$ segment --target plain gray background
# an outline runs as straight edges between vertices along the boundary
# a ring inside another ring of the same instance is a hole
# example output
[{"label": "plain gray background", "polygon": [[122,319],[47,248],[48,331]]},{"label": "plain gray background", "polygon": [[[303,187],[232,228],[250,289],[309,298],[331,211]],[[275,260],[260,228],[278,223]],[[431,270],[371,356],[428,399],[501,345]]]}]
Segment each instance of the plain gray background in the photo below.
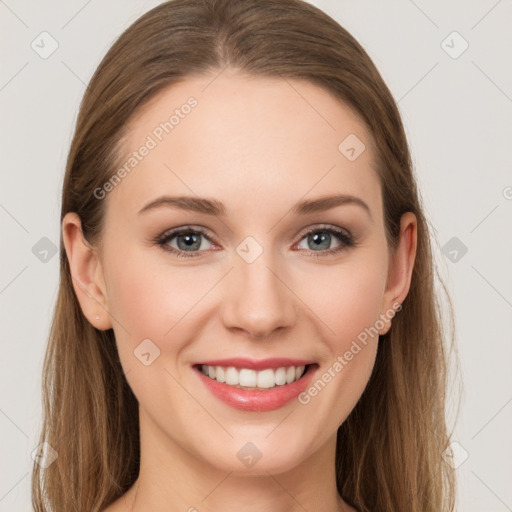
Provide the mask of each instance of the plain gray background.
[{"label": "plain gray background", "polygon": [[[367,0],[317,0],[312,2],[336,19],[357,38],[371,56],[400,105],[426,210],[436,233],[438,266],[448,282],[455,306],[458,345],[464,389],[457,418],[458,375],[452,377],[450,418],[455,424],[454,436],[459,490],[459,511],[512,511],[512,381],[511,377],[512,285],[512,181],[510,148],[512,140],[511,0],[454,1],[398,0],[374,3]],[[0,71],[1,151],[0,227],[2,235],[0,277],[1,332],[0,385],[0,510],[5,512],[30,511],[30,470],[41,419],[40,383],[42,362],[58,283],[58,254],[41,252],[59,244],[60,193],[65,163],[79,104],[86,85],[106,51],[123,30],[159,1],[110,0],[30,1],[0,0],[1,67]],[[44,60],[30,45],[46,37],[45,49],[50,49],[51,39],[40,34],[46,30],[58,44],[56,51]]]}]

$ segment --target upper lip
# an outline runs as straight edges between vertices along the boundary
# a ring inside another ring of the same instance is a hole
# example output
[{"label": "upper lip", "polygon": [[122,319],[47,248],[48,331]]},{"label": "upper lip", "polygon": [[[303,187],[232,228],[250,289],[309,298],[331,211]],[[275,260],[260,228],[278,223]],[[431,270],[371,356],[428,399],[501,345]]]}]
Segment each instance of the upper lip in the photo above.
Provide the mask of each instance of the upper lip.
[{"label": "upper lip", "polygon": [[229,359],[208,360],[196,363],[197,366],[203,365],[212,366],[243,368],[255,370],[261,370],[270,368],[274,369],[282,367],[299,366],[305,366],[311,364],[315,364],[316,361],[290,358],[271,358],[259,360],[244,358],[231,358]]}]

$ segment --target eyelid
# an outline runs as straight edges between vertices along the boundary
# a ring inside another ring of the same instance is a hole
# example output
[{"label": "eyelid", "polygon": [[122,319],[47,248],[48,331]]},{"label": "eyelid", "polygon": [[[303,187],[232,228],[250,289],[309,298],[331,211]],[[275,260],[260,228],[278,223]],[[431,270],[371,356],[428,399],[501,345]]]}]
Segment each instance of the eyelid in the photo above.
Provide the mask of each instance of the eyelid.
[{"label": "eyelid", "polygon": [[324,230],[328,232],[334,232],[337,234],[341,234],[349,238],[353,238],[350,232],[346,229],[329,224],[314,224],[307,227],[300,231],[298,236],[300,237],[299,241],[307,235],[313,232],[320,231]]}]

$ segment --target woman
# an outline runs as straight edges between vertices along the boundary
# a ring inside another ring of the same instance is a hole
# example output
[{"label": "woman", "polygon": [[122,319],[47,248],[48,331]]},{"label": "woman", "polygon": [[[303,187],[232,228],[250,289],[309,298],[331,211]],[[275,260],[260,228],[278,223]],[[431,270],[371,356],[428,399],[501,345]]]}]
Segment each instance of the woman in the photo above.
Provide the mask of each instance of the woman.
[{"label": "woman", "polygon": [[444,461],[450,450],[444,412],[446,362],[428,226],[421,207],[402,123],[394,100],[370,58],[350,34],[320,10],[299,0],[172,0],[149,11],[122,34],[101,62],[84,96],[68,160],[62,200],[61,281],[44,368],[44,423],[41,438],[48,463],[33,465],[33,500],[36,511],[250,510],[435,511],[454,510],[454,472]]}]

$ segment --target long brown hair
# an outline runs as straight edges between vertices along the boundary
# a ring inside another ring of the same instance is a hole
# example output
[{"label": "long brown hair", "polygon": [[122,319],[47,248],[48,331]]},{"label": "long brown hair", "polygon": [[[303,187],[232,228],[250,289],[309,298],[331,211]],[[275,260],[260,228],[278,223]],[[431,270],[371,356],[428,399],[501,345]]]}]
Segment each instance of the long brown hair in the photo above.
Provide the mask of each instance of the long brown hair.
[{"label": "long brown hair", "polygon": [[[453,311],[448,297],[447,309],[452,328],[447,337],[435,279],[446,289],[434,263],[430,230],[417,190],[407,140],[396,103],[368,54],[344,28],[316,7],[300,0],[173,0],[160,5],[143,15],[119,37],[101,62],[84,94],[69,154],[63,186],[61,220],[69,211],[79,214],[85,238],[93,245],[101,240],[105,201],[99,201],[93,192],[111,178],[119,165],[119,148],[129,122],[143,105],[165,88],[194,74],[218,73],[226,67],[256,76],[302,79],[317,84],[355,110],[372,134],[382,193],[386,234],[390,251],[397,245],[402,213],[413,212],[417,219],[417,254],[409,293],[387,334],[381,336],[374,370],[362,397],[338,431],[336,455],[337,486],[340,496],[362,512],[436,512],[453,510],[455,503],[455,473],[445,459],[450,452],[445,406],[448,352],[443,340],[453,341]],[[140,457],[137,401],[128,384],[118,357],[113,330],[98,331],[85,318],[73,289],[70,268],[60,236],[60,284],[45,357],[42,382],[44,418],[40,440],[59,455],[46,469],[34,463],[32,478],[32,501],[36,512],[101,511],[130,488],[138,476]]]}]

